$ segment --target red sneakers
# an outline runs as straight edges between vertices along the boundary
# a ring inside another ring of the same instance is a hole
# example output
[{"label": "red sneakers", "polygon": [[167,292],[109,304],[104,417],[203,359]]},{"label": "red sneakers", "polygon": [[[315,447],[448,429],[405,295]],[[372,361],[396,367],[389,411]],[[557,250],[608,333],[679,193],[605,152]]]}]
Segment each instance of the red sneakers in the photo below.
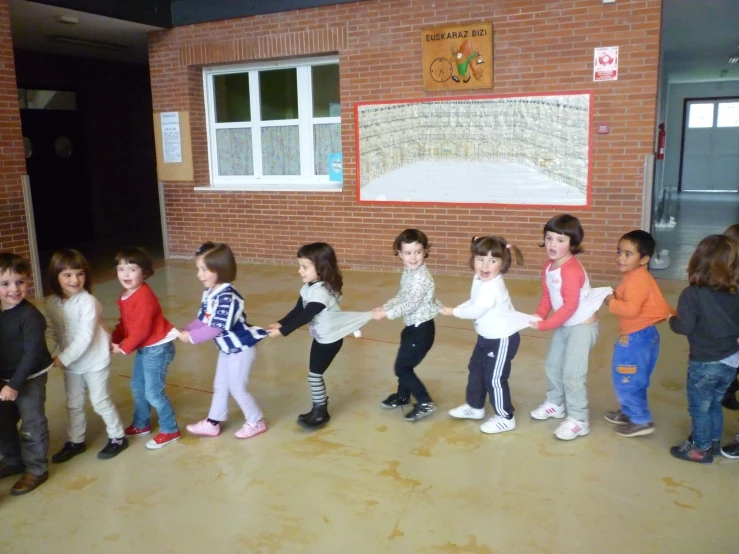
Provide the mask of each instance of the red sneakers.
[{"label": "red sneakers", "polygon": [[151,426],[146,426],[141,428],[135,427],[132,423],[131,425],[127,427],[124,431],[126,436],[140,436],[147,435],[151,433]]},{"label": "red sneakers", "polygon": [[150,440],[145,444],[148,449],[159,449],[169,445],[181,439],[181,434],[179,430],[172,433],[165,433],[159,432],[154,438]]}]

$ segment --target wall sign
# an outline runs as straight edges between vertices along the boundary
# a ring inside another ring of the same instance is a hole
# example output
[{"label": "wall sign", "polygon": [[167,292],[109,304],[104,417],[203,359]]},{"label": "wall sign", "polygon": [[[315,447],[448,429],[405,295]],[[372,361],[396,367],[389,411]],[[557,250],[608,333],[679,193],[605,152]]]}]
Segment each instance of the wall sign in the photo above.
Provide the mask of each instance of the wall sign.
[{"label": "wall sign", "polygon": [[613,81],[618,79],[618,60],[619,46],[614,47],[594,48],[594,72],[593,81]]},{"label": "wall sign", "polygon": [[493,87],[493,60],[492,23],[478,23],[425,29],[421,31],[423,72],[424,76],[424,90],[429,91],[447,90],[460,91]]}]

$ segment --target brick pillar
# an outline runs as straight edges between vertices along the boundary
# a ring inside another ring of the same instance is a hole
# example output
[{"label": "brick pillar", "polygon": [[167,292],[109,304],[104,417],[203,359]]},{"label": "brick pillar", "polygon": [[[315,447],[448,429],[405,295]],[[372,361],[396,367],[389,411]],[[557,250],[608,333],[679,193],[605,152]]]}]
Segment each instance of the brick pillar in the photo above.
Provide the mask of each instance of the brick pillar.
[{"label": "brick pillar", "polygon": [[17,93],[17,85],[10,25],[9,0],[0,0],[0,250],[9,250],[27,258],[30,253],[29,240],[21,178],[26,173],[19,107]]}]

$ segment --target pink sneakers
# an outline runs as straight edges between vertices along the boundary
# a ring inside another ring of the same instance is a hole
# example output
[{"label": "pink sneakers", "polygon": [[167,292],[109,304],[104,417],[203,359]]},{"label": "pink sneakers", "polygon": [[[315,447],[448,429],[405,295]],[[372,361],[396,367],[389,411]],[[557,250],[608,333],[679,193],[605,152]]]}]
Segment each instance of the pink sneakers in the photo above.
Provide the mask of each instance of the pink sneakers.
[{"label": "pink sneakers", "polygon": [[234,436],[239,439],[247,439],[266,432],[267,428],[266,424],[263,419],[253,424],[247,422],[236,432]]},{"label": "pink sneakers", "polygon": [[187,425],[186,428],[190,433],[197,435],[211,437],[215,437],[219,435],[221,430],[218,424],[214,425],[208,421],[207,418],[196,423]]},{"label": "pink sneakers", "polygon": [[172,433],[164,433],[160,432],[153,438],[146,443],[146,447],[149,449],[159,449],[169,445],[181,439],[181,434],[179,430]]}]

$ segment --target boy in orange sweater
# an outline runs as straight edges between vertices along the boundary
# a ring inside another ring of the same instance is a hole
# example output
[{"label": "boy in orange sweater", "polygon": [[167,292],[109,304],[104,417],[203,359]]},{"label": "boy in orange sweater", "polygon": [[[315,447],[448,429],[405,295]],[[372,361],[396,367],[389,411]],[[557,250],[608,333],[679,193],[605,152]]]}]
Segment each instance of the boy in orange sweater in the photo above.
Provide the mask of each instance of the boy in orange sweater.
[{"label": "boy in orange sweater", "polygon": [[647,266],[655,250],[655,240],[649,233],[641,230],[635,230],[622,235],[617,248],[617,262],[619,270],[624,275],[614,294],[605,299],[610,312],[618,316],[620,337],[615,343],[612,364],[612,373],[614,388],[621,410],[605,412],[605,419],[618,426],[616,434],[626,437],[646,435],[655,432],[647,400],[647,391],[660,349],[660,336],[654,325],[675,314],[664,298],[655,280],[648,271]]}]

